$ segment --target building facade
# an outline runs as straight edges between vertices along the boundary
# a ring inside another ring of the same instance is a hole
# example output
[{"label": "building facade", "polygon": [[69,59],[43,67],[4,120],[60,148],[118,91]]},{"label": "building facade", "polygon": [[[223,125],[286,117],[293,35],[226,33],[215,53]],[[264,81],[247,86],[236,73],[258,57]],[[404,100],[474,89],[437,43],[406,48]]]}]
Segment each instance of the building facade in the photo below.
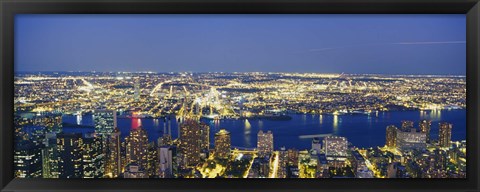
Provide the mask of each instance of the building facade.
[{"label": "building facade", "polygon": [[439,143],[440,147],[442,147],[447,148],[451,146],[452,125],[452,124],[444,122],[440,123],[439,124]]},{"label": "building facade", "polygon": [[95,130],[95,133],[100,134],[107,134],[112,133],[115,131],[115,127],[117,127],[117,118],[116,111],[110,110],[95,110],[93,113],[93,118]]},{"label": "building facade", "polygon": [[273,141],[273,134],[271,131],[265,132],[264,133],[261,129],[258,133],[257,138],[257,145],[258,155],[259,157],[263,157],[270,156],[272,153],[274,148]]},{"label": "building facade", "polygon": [[390,148],[392,148],[396,147],[397,130],[398,130],[396,126],[390,125],[391,126],[387,126],[386,131],[386,146]]},{"label": "building facade", "polygon": [[215,134],[215,157],[217,157],[223,159],[227,159],[230,155],[231,146],[231,142],[230,133],[224,129],[221,129],[220,131]]},{"label": "building facade", "polygon": [[139,166],[142,170],[146,170],[148,167],[148,136],[146,131],[143,127],[139,127],[131,130],[130,135],[125,139],[126,147],[126,164],[131,164],[133,163]]}]

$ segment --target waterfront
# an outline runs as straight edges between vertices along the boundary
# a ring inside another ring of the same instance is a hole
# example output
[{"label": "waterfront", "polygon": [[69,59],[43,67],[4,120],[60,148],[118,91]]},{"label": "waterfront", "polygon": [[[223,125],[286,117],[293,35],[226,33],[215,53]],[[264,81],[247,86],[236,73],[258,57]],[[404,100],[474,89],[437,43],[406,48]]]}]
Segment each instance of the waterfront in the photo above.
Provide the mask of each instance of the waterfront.
[{"label": "waterfront", "polygon": [[[415,127],[418,127],[418,122],[423,119],[432,120],[431,139],[438,139],[438,123],[444,121],[453,124],[452,135],[452,141],[466,140],[466,110],[461,110],[408,111],[396,111],[372,113],[371,115],[322,115],[300,114],[291,114],[292,120],[284,121],[260,120],[202,120],[210,124],[210,139],[213,140],[213,135],[222,128],[227,129],[232,135],[231,139],[232,145],[236,147],[255,148],[257,143],[257,134],[259,130],[272,131],[274,136],[274,145],[275,149],[282,147],[301,149],[311,149],[311,141],[314,136],[319,136],[334,135],[346,137],[354,146],[367,148],[370,147],[383,146],[385,143],[385,130],[387,125],[394,125],[400,128],[402,120],[410,120],[415,122]],[[118,118],[117,122],[121,133],[122,139],[129,135],[130,129],[135,128],[141,125],[146,129],[149,137],[149,142],[155,141],[163,134],[164,120],[147,118],[143,119],[125,118]],[[171,119],[172,138],[178,138],[178,123],[175,119]],[[94,131],[94,128],[73,128],[65,127],[64,129],[69,132],[73,132],[78,131],[83,132]],[[84,115],[82,119],[82,125],[93,125],[93,123],[91,115]],[[67,115],[63,117],[65,123],[77,123],[77,116]]]}]

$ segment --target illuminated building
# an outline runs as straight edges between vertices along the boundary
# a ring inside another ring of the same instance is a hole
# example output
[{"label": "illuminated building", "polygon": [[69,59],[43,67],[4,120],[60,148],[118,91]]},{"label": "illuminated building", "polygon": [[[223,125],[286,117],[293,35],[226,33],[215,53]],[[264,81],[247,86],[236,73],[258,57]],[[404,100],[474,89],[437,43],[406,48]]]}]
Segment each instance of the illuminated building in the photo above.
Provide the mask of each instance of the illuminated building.
[{"label": "illuminated building", "polygon": [[[390,107],[390,103],[404,103],[406,107],[418,108],[460,106],[465,107],[464,79],[443,77],[439,78],[381,76],[360,75],[364,78],[351,78],[351,86],[346,80],[333,80],[330,75],[285,73],[284,75],[263,73],[241,74],[217,73],[199,73],[190,77],[186,74],[177,75],[125,73],[129,78],[117,78],[107,73],[97,73],[85,78],[102,85],[102,89],[81,90],[74,87],[76,83],[69,77],[42,77],[33,84],[25,84],[18,90],[19,98],[15,108],[19,112],[15,119],[15,140],[25,140],[40,146],[42,154],[42,178],[60,178],[60,164],[66,168],[59,151],[62,145],[57,146],[56,133],[62,132],[62,114],[50,114],[50,108],[68,113],[73,111],[77,116],[77,124],[82,124],[81,113],[101,108],[122,110],[118,113],[124,115],[162,117],[175,115],[184,101],[185,111],[179,116],[178,139],[172,139],[170,124],[178,119],[165,120],[163,134],[158,140],[158,145],[147,144],[145,155],[147,167],[140,167],[140,160],[133,163],[130,171],[127,160],[127,151],[134,151],[133,142],[121,142],[121,135],[116,128],[111,133],[100,131],[115,124],[114,113],[104,114],[99,109],[93,118],[97,135],[102,137],[102,152],[105,156],[105,170],[104,177],[111,178],[129,177],[133,178],[154,177],[168,178],[179,177],[196,177],[207,173],[204,162],[205,154],[215,156],[216,148],[211,149],[210,142],[208,125],[197,121],[191,124],[188,119],[183,123],[184,118],[211,117],[216,128],[225,119],[244,122],[244,134],[249,135],[252,128],[249,118],[281,120],[283,111],[329,114],[333,113],[333,128],[341,123],[341,114],[369,113],[372,118],[379,117],[378,112],[396,110],[396,106]],[[311,142],[311,148],[299,150],[282,148],[269,159],[256,160],[254,177],[268,177],[265,165],[270,164],[269,170],[275,169],[277,178],[313,177],[322,178],[352,176],[345,166],[350,165],[352,173],[358,178],[370,178],[373,170],[378,177],[432,177],[465,178],[466,166],[466,150],[465,141],[457,142],[451,141],[449,150],[442,148],[436,151],[434,143],[426,150],[410,150],[415,149],[425,149],[421,134],[425,134],[426,144],[429,140],[431,121],[423,120],[416,131],[411,121],[404,122],[394,130],[387,127],[385,136],[387,149],[375,146],[359,150],[360,157],[347,149],[347,157],[338,157],[331,150],[325,151],[326,147],[315,137]],[[270,139],[257,139],[257,151],[247,148],[237,150],[235,161],[213,160],[222,163],[220,177],[240,177],[245,175],[231,173],[243,170],[243,164],[249,164],[257,154],[266,157],[274,150],[272,141],[271,149],[260,150],[262,143]],[[81,178],[95,178],[97,147],[89,138],[82,137],[81,154]],[[51,83],[71,85],[61,88],[68,91],[50,92],[46,94],[36,94],[34,90],[45,90],[41,87],[50,88]],[[27,170],[17,164],[16,172],[20,178],[37,173],[38,169],[33,166]],[[33,149],[20,151],[14,159],[18,163],[22,158],[38,156]],[[158,86],[157,94],[142,95],[142,85],[149,89],[168,81],[172,83]],[[413,95],[402,95],[403,90],[410,87],[418,89]],[[440,112],[424,113],[419,116],[436,119]],[[65,113],[67,125],[75,122],[75,117]],[[325,115],[315,116],[318,123],[325,125]],[[142,123],[138,117],[132,125],[135,129]],[[78,159],[76,155],[70,156],[73,147],[67,150],[68,158]],[[397,79],[393,81],[378,83],[378,79]],[[204,89],[212,85],[216,86],[207,93]],[[454,95],[443,90],[459,90]],[[74,124],[64,131],[70,131],[72,127],[82,127]],[[158,120],[153,119],[154,126],[158,128]],[[184,84],[187,90],[175,86]],[[357,94],[363,90],[370,95]],[[282,81],[286,76],[293,81]],[[34,109],[36,113],[23,114]],[[430,86],[434,82],[442,87]],[[35,88],[29,92],[25,87]],[[238,164],[237,170],[230,168]],[[37,103],[32,106],[28,101]],[[88,123],[89,117],[82,122]],[[170,87],[170,94],[167,89],[161,88]],[[249,147],[252,143],[246,139]],[[403,151],[394,150],[393,146]],[[189,83],[198,84],[192,87]],[[29,159],[22,162],[28,164]],[[224,162],[232,163],[224,166]],[[317,96],[321,90],[322,96]],[[312,169],[316,172],[313,176]]]},{"label": "illuminated building", "polygon": [[401,131],[397,130],[396,135],[396,145],[397,149],[401,151],[414,150],[422,150],[426,148],[426,133],[423,133],[413,128],[409,129],[411,130]]},{"label": "illuminated building", "polygon": [[186,119],[180,126],[180,142],[179,147],[181,155],[181,161],[184,162],[180,165],[183,168],[197,165],[201,160],[201,151],[202,137],[200,125],[196,120]]},{"label": "illuminated building", "polygon": [[58,154],[57,143],[56,134],[54,133],[48,133],[46,137],[46,140],[44,148],[42,150],[42,156],[43,178],[58,178],[59,175],[58,170]]},{"label": "illuminated building", "polygon": [[291,166],[298,166],[299,151],[296,149],[288,149],[287,153],[288,155],[288,165]]},{"label": "illuminated building", "polygon": [[443,123],[439,123],[439,143],[440,147],[450,148],[451,144],[452,126],[453,125],[445,122],[441,122]]},{"label": "illuminated building", "polygon": [[123,176],[125,178],[148,178],[148,176],[145,170],[145,169],[142,168],[142,166],[138,166],[140,165],[133,163],[131,163],[127,165]]},{"label": "illuminated building", "polygon": [[115,128],[114,132],[110,134],[109,135],[107,142],[108,149],[107,150],[106,156],[105,171],[105,177],[110,178],[115,178],[119,177],[122,172],[121,150],[121,146],[120,137],[121,133],[119,129]]},{"label": "illuminated building", "polygon": [[271,131],[266,132],[266,133],[261,130],[258,132],[257,139],[257,144],[258,156],[261,157],[265,157],[270,156],[273,151],[273,135]]},{"label": "illuminated building", "polygon": [[158,159],[157,148],[154,142],[152,142],[148,144],[148,155],[147,159],[148,163],[148,166],[146,170],[149,177],[153,177],[158,176],[158,164],[159,160]]},{"label": "illuminated building", "polygon": [[231,142],[230,133],[224,129],[221,129],[220,131],[215,134],[215,157],[217,157],[223,159],[227,159],[230,155],[231,146]]},{"label": "illuminated building", "polygon": [[386,127],[386,146],[392,148],[392,147],[396,147],[397,130],[397,128],[395,126],[391,125]]},{"label": "illuminated building", "polygon": [[15,143],[14,156],[14,162],[15,176],[19,178],[41,178],[43,169],[42,168],[42,151],[40,145],[28,140],[24,140],[22,141],[18,141]]},{"label": "illuminated building", "polygon": [[435,149],[434,152],[434,159],[433,157],[434,162],[434,166],[435,170],[444,170],[446,168],[449,161],[448,159],[448,155],[446,151],[438,149]]},{"label": "illuminated building", "polygon": [[431,124],[431,120],[423,120],[421,121],[420,121],[419,125],[420,131],[426,134],[426,142],[429,143],[430,143],[430,136]]},{"label": "illuminated building", "polygon": [[20,128],[21,131],[21,135],[22,139],[20,140],[27,140],[34,143],[35,144],[41,146],[44,144],[45,134],[46,136],[46,130],[44,126],[33,126],[27,125]]},{"label": "illuminated building", "polygon": [[288,153],[285,147],[281,147],[278,153],[279,163],[276,178],[286,178],[287,171],[288,159]]},{"label": "illuminated building", "polygon": [[312,150],[316,151],[317,154],[320,154],[321,152],[321,143],[320,138],[317,138],[317,137],[313,139],[312,142]]},{"label": "illuminated building", "polygon": [[83,178],[103,178],[105,170],[104,165],[105,157],[103,153],[101,142],[102,142],[101,138],[97,137],[93,137],[93,135],[90,135],[83,139],[82,152],[82,162]]},{"label": "illuminated building", "polygon": [[139,166],[142,170],[146,170],[148,167],[148,138],[146,130],[141,127],[142,126],[139,127],[131,130],[129,136],[125,138],[126,148],[126,164],[129,164],[134,163]]},{"label": "illuminated building", "polygon": [[176,156],[176,148],[172,146],[160,146],[158,149],[159,162],[158,171],[158,176],[161,178],[172,178],[174,175],[174,169],[176,162],[175,164],[176,159],[173,158]]},{"label": "illuminated building", "polygon": [[95,110],[93,113],[93,118],[95,130],[95,133],[105,135],[103,134],[108,134],[114,132],[115,128],[116,126],[117,128],[117,118],[116,111],[108,110]]},{"label": "illuminated building", "polygon": [[414,122],[412,121],[402,121],[401,131],[410,131],[410,129],[414,128]]},{"label": "illuminated building", "polygon": [[324,138],[323,143],[323,149],[327,158],[327,159],[341,157],[346,157],[347,155],[347,147],[348,143],[346,138],[344,137],[332,136],[328,136]]},{"label": "illuminated building", "polygon": [[58,166],[59,174],[59,178],[83,178],[83,167],[82,156],[83,158],[82,149],[83,143],[82,134],[78,133],[61,133],[57,135],[57,146],[59,155]]},{"label": "illuminated building", "polygon": [[45,127],[47,132],[51,132],[60,133],[62,130],[62,115],[60,114],[44,114],[46,115],[37,116],[33,118],[33,124],[38,126],[42,126]]},{"label": "illuminated building", "polygon": [[200,127],[201,143],[201,147],[202,153],[204,153],[208,154],[209,151],[210,139],[209,131],[210,127],[208,124],[204,123],[200,123]]}]

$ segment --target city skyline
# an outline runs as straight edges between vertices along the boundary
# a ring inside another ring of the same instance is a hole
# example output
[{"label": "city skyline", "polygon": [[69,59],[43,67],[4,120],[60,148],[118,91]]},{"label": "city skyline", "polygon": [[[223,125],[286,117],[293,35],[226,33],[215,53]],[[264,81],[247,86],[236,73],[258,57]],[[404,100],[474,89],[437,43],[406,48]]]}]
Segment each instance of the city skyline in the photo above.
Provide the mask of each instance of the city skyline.
[{"label": "city skyline", "polygon": [[168,74],[146,73],[121,74],[113,73],[53,73],[15,75],[15,177],[24,178],[277,178],[466,178],[466,79],[448,76],[414,76],[295,73],[201,73],[192,75],[181,73]]},{"label": "city skyline", "polygon": [[465,15],[459,15],[295,15],[287,16],[272,15],[268,16],[254,15],[247,16],[231,15],[195,15],[191,16],[179,15],[138,15],[134,16],[118,15],[110,16],[88,15],[17,15],[15,65],[17,71],[152,71],[177,72],[181,71],[204,72],[300,72],[347,73],[465,75]]},{"label": "city skyline", "polygon": [[16,71],[14,75],[35,74],[61,73],[107,73],[130,74],[209,74],[207,73],[213,74],[217,73],[222,74],[247,74],[251,73],[270,74],[311,74],[334,75],[364,75],[397,76],[401,76],[424,77],[430,76],[435,77],[466,77],[466,75],[461,75],[439,74],[397,74],[375,73],[346,73],[342,72],[338,73],[333,73],[311,72],[267,72],[255,71],[239,72],[235,71],[231,72],[224,72],[220,71],[216,72],[203,72],[181,71],[175,71],[177,72],[171,71]]},{"label": "city skyline", "polygon": [[309,178],[313,179],[342,178],[467,178],[467,156],[466,20],[465,15],[194,15],[72,15],[58,14],[52,15],[20,14],[15,16],[14,141],[14,178],[113,178],[117,179],[152,178]]}]

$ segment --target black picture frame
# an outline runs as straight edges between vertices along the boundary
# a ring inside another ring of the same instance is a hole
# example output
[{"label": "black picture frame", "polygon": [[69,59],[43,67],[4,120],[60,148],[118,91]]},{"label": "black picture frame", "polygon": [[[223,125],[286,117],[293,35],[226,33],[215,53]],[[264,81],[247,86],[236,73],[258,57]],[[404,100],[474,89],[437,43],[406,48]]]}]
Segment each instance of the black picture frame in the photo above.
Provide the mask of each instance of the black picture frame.
[{"label": "black picture frame", "polygon": [[[230,0],[154,0],[150,1],[120,0],[115,1],[105,0],[94,1],[90,0],[77,1],[41,0],[0,0],[1,23],[0,112],[0,188],[4,191],[139,191],[258,191],[266,192],[273,191],[424,191],[480,191],[480,169],[478,157],[480,153],[479,132],[479,92],[480,60],[479,56],[480,36],[480,4],[478,0],[318,0],[246,0],[242,1]],[[467,125],[467,179],[325,179],[321,180],[307,179],[153,179],[129,179],[125,180],[117,179],[13,179],[13,108],[14,46],[14,15],[27,13],[52,14],[134,14],[173,13],[184,14],[193,13],[226,14],[237,13],[250,14],[254,13],[277,14],[327,14],[331,13],[360,14],[466,14],[467,20]]]}]

